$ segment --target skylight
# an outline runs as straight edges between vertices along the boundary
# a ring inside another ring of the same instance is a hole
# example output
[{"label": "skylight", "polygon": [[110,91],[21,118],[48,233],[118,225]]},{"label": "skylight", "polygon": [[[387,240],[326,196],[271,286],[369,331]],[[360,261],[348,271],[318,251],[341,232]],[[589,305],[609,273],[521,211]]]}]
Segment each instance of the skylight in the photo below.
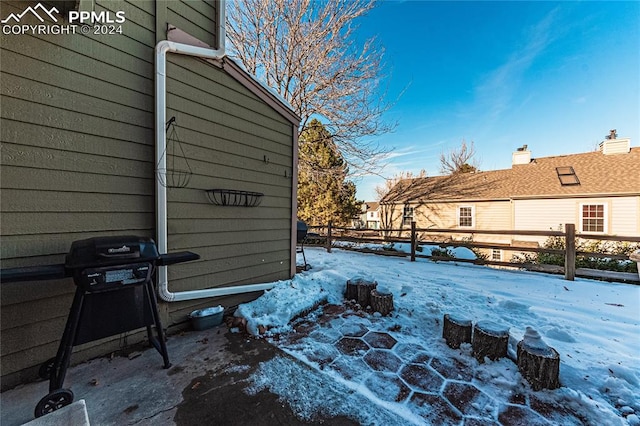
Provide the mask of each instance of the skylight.
[{"label": "skylight", "polygon": [[556,170],[559,179],[562,186],[579,185],[580,182],[572,166],[566,166],[564,167],[557,167]]}]

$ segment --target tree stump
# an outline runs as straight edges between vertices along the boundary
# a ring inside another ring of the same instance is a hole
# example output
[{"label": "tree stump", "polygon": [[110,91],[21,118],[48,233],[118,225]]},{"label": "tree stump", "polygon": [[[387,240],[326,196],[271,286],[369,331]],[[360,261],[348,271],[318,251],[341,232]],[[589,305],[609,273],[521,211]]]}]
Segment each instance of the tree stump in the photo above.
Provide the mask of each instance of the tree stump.
[{"label": "tree stump", "polygon": [[370,294],[371,301],[370,299],[372,309],[374,312],[378,312],[384,316],[389,314],[394,308],[393,301],[393,296],[391,292],[378,291],[377,289],[373,289]]},{"label": "tree stump", "polygon": [[548,346],[542,340],[538,332],[527,326],[524,338],[517,345],[517,362],[518,368],[521,373],[531,385],[534,390],[538,391],[542,389],[555,389],[560,386],[559,377],[559,373],[560,359],[559,354],[555,349]]},{"label": "tree stump", "polygon": [[473,331],[472,345],[474,357],[483,364],[485,357],[494,360],[507,356],[507,351],[509,335],[509,329],[501,325],[488,321],[482,321],[475,324]]},{"label": "tree stump", "polygon": [[462,343],[471,343],[472,339],[472,321],[470,320],[454,317],[448,314],[444,314],[443,336],[444,337],[448,346],[455,349],[459,348]]},{"label": "tree stump", "polygon": [[357,291],[358,284],[358,280],[348,280],[346,284],[346,288],[345,299],[348,301],[355,300],[353,301],[357,300],[358,296],[358,289]]},{"label": "tree stump", "polygon": [[368,281],[362,280],[358,282],[357,289],[357,300],[358,304],[363,308],[361,309],[366,309],[366,307],[371,305],[371,292],[377,287],[377,282],[373,281]]}]

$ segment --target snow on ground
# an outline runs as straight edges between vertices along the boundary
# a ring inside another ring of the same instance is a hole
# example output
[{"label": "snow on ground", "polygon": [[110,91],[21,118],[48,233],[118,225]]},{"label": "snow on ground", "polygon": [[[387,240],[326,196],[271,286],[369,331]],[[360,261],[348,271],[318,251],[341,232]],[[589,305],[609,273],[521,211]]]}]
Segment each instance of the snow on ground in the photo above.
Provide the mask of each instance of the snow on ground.
[{"label": "snow on ground", "polygon": [[[332,244],[337,247],[362,249],[364,248],[376,251],[384,251],[382,250],[410,253],[411,249],[410,243],[389,243],[385,244],[375,243],[359,243],[344,241],[336,241]],[[429,256],[431,255],[433,250],[446,250],[449,254],[458,259],[464,259],[473,260],[477,258],[477,257],[473,251],[465,247],[461,247],[420,244],[417,248],[417,254]]]},{"label": "snow on ground", "polygon": [[[308,312],[320,303],[342,304],[346,280],[358,277],[370,278],[393,292],[395,308],[389,324],[399,325],[403,340],[427,345],[431,348],[446,348],[441,342],[441,322],[444,314],[471,319],[475,322],[488,320],[510,328],[510,357],[515,359],[515,345],[523,338],[528,327],[538,332],[544,341],[559,352],[561,359],[560,380],[563,387],[552,392],[552,396],[567,405],[577,406],[589,416],[592,424],[640,424],[640,286],[602,282],[584,279],[568,281],[559,276],[529,272],[501,270],[468,264],[438,263],[423,259],[417,261],[344,251],[336,249],[330,254],[319,248],[306,248],[306,258],[312,269],[289,280],[280,282],[256,301],[239,306],[236,315],[246,317],[250,331],[256,335],[259,326],[266,326],[270,335],[291,332],[290,320],[301,313]],[[483,365],[490,384],[500,387],[500,381],[514,381],[513,368],[506,372],[502,361]],[[293,389],[287,375],[274,373],[267,378],[272,386]],[[409,415],[403,409],[396,414],[406,420]],[[359,397],[375,399],[365,393]]]}]

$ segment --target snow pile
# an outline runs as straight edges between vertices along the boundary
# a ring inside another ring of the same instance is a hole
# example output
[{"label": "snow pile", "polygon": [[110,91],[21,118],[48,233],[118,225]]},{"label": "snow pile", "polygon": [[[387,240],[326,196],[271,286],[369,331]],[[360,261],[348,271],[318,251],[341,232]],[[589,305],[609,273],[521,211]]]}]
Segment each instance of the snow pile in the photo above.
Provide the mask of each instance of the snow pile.
[{"label": "snow pile", "polygon": [[323,272],[311,272],[304,275],[296,275],[292,280],[280,281],[270,290],[265,292],[263,296],[249,303],[240,305],[234,315],[238,317],[244,317],[247,321],[247,331],[257,336],[261,327],[269,335],[291,331],[290,323],[292,319],[309,311],[323,303],[342,304],[343,294],[343,288],[348,278],[333,271],[325,271]]},{"label": "snow pile", "polygon": [[550,347],[544,341],[541,336],[537,331],[530,327],[526,327],[526,330],[522,342],[523,347],[527,348],[530,353],[542,356],[552,357],[553,353]]}]

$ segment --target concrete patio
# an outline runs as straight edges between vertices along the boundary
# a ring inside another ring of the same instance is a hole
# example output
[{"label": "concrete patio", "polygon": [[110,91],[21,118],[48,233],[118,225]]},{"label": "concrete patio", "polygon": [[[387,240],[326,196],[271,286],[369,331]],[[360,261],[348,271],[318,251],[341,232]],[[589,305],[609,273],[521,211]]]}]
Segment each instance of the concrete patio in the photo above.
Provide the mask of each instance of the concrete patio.
[{"label": "concrete patio", "polygon": [[[243,424],[261,425],[280,424],[303,424],[287,406],[279,401],[278,396],[265,391],[251,396],[244,392],[245,380],[261,362],[283,353],[264,339],[255,339],[239,333],[230,333],[225,325],[198,332],[192,331],[170,336],[167,343],[172,365],[170,369],[162,369],[162,357],[154,349],[147,349],[139,356],[131,359],[127,357],[101,358],[69,368],[64,386],[74,391],[75,401],[85,400],[90,425],[156,425]],[[0,424],[7,426],[22,425],[34,419],[33,412],[38,401],[48,393],[48,380],[23,385],[0,394],[1,410]],[[331,420],[331,424],[357,424],[347,419],[336,418]],[[44,421],[47,415],[38,419]]]}]

